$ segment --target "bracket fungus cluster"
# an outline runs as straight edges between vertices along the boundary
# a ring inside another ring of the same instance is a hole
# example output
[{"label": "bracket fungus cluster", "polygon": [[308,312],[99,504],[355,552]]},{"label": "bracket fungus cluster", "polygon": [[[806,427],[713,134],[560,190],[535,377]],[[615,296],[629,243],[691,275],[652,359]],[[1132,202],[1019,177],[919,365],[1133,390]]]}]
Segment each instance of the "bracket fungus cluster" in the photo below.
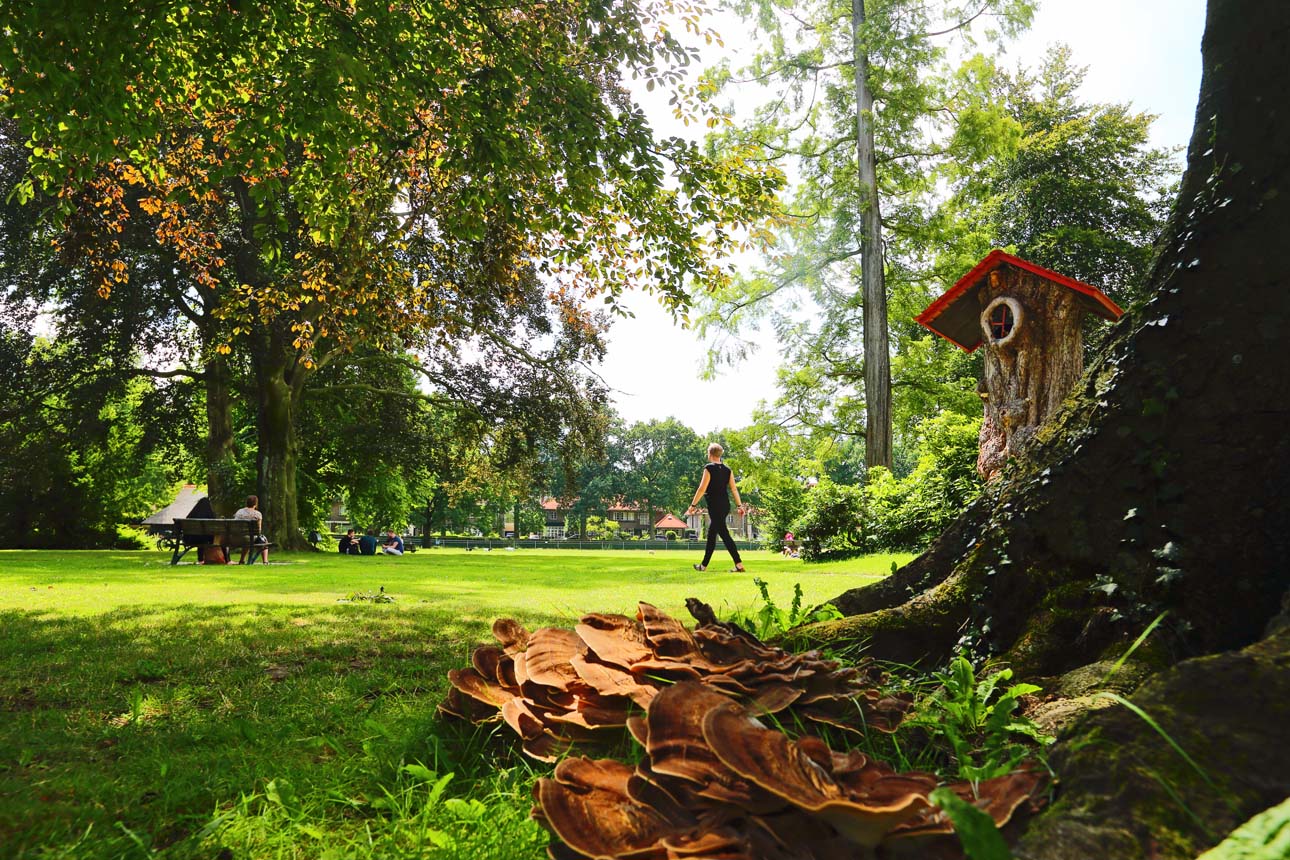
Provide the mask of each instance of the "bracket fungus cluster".
[{"label": "bracket fungus cluster", "polygon": [[856,730],[893,731],[910,707],[908,698],[882,695],[877,688],[884,678],[871,664],[844,668],[815,652],[793,653],[768,645],[737,626],[718,621],[709,606],[692,599],[686,603],[699,624],[693,631],[648,603],[640,603],[635,617],[595,613],[583,616],[573,630],[547,627],[528,633],[516,620],[498,619],[492,629],[499,644],[481,646],[472,653],[472,667],[448,672],[452,687],[440,710],[445,714],[478,722],[501,719],[519,735],[524,752],[540,760],[553,761],[577,744],[593,741],[602,730],[626,727],[632,715],[649,707],[662,690],[684,681],[699,681],[748,705],[755,714],[771,714],[790,709],[796,717]]},{"label": "bracket fungus cluster", "polygon": [[[658,692],[644,717],[632,716],[628,727],[647,755],[634,766],[609,759],[567,758],[534,787],[535,817],[559,838],[548,850],[553,860],[584,858],[627,860],[845,860],[868,857],[913,856],[927,858],[960,856],[950,820],[927,796],[939,785],[935,775],[917,772],[900,773],[860,752],[836,753],[817,737],[794,739],[763,724],[745,707],[705,683],[688,679]],[[1045,779],[1040,771],[1023,770],[976,785],[961,782],[947,787],[1003,825],[1028,801],[1032,804]]]}]

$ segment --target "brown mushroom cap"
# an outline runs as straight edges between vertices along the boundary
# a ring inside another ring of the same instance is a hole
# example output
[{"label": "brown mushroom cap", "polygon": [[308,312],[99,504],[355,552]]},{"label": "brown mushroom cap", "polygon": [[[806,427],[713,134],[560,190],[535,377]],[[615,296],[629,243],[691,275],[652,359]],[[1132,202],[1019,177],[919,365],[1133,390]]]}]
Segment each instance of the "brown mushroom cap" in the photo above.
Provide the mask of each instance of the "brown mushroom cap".
[{"label": "brown mushroom cap", "polygon": [[502,718],[521,739],[521,748],[527,754],[541,761],[554,762],[569,751],[577,742],[586,738],[586,733],[573,725],[560,725],[557,731],[552,723],[544,719],[544,712],[522,698],[512,698],[501,707]]},{"label": "brown mushroom cap", "polygon": [[592,858],[630,858],[642,860],[666,860],[668,851],[658,843],[667,835],[676,835],[693,826],[693,819],[669,820],[658,810],[635,802],[628,796],[627,785],[634,772],[632,767],[611,759],[591,760],[583,758],[567,758],[558,765],[552,778],[539,779],[534,793],[541,812],[538,818],[568,846],[582,855]]},{"label": "brown mushroom cap", "polygon": [[480,723],[500,720],[500,715],[496,706],[487,705],[472,697],[465,695],[455,687],[450,687],[444,701],[439,705],[438,710],[440,714],[476,723]]},{"label": "brown mushroom cap", "polygon": [[810,747],[803,751],[783,733],[766,728],[733,703],[709,709],[703,720],[703,737],[722,764],[759,787],[799,808],[820,816],[851,841],[866,846],[876,846],[891,829],[914,816],[929,805],[926,796],[936,785],[935,780],[909,779],[888,771],[871,781],[864,795],[844,791],[826,770],[811,756],[819,751]]},{"label": "brown mushroom cap", "polygon": [[510,691],[494,681],[486,678],[474,669],[455,669],[448,672],[448,678],[454,689],[483,704],[499,708],[515,697],[517,691]]},{"label": "brown mushroom cap", "polygon": [[719,761],[702,734],[703,719],[711,709],[731,704],[731,700],[702,683],[687,680],[664,689],[655,698],[646,714],[649,772],[687,782],[692,793],[712,801],[731,804],[754,813],[777,809],[783,806],[782,801],[758,789]]},{"label": "brown mushroom cap", "polygon": [[529,635],[524,626],[514,619],[504,618],[497,618],[492,625],[492,632],[494,637],[501,645],[506,654],[512,656],[523,651],[527,646]]},{"label": "brown mushroom cap", "polygon": [[643,626],[645,638],[650,647],[653,656],[664,660],[671,659],[690,660],[699,654],[698,644],[693,635],[678,621],[650,604],[642,602],[638,604],[638,618]]},{"label": "brown mushroom cap", "polygon": [[[996,826],[1002,827],[1008,823],[1021,805],[1030,800],[1037,808],[1040,804],[1038,797],[1048,782],[1049,774],[1036,764],[1023,769],[981,782],[976,787],[977,798],[974,802],[995,820]],[[972,800],[967,794],[961,794],[965,799]],[[962,788],[969,789],[970,785],[965,783]]]},{"label": "brown mushroom cap", "polygon": [[636,662],[653,657],[653,652],[646,641],[644,628],[638,620],[624,615],[594,613],[583,616],[575,628],[575,632],[600,662],[627,669]]},{"label": "brown mushroom cap", "polygon": [[598,696],[594,692],[584,695],[578,695],[572,708],[562,712],[552,712],[547,716],[551,720],[576,725],[589,729],[619,727],[625,726],[631,707],[627,699]]},{"label": "brown mushroom cap", "polygon": [[626,696],[642,708],[647,707],[659,690],[656,686],[642,682],[636,675],[615,665],[608,665],[596,659],[590,653],[577,655],[570,661],[575,672],[583,682],[603,695]]},{"label": "brown mushroom cap", "polygon": [[547,627],[536,630],[529,638],[527,648],[523,656],[524,669],[528,681],[562,691],[567,691],[571,684],[578,683],[578,676],[571,663],[572,658],[585,651],[585,646],[574,631],[568,629]]},{"label": "brown mushroom cap", "polygon": [[[975,792],[970,782],[953,783],[946,786],[961,798],[973,804],[991,817],[999,828],[1005,826],[1019,807],[1028,800],[1037,803],[1035,798],[1047,781],[1048,776],[1042,769],[1032,766],[978,783]],[[894,829],[889,838],[897,839],[953,833],[953,826],[947,815],[939,808],[929,808],[915,818]]]},{"label": "brown mushroom cap", "polygon": [[632,716],[627,719],[625,724],[629,732],[635,741],[643,747],[648,747],[648,725],[646,719],[641,716]]},{"label": "brown mushroom cap", "polygon": [[747,837],[740,835],[730,828],[699,830],[699,831],[667,837],[661,840],[661,845],[666,849],[668,860],[769,860],[761,855],[752,853]]},{"label": "brown mushroom cap", "polygon": [[799,699],[801,692],[800,688],[787,683],[765,684],[753,693],[748,704],[750,709],[757,714],[772,714],[781,711],[790,706]]}]

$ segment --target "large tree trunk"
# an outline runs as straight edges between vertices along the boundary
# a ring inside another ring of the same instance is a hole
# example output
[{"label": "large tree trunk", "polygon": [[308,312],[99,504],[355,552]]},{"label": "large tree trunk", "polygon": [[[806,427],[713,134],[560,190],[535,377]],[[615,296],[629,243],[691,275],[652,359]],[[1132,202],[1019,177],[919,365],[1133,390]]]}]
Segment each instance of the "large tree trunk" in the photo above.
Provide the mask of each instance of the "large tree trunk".
[{"label": "large tree trunk", "polygon": [[265,532],[276,546],[283,549],[307,550],[308,544],[300,532],[298,516],[297,473],[298,463],[295,419],[303,392],[304,371],[294,359],[293,353],[279,344],[277,334],[270,333],[264,337],[257,369],[257,387],[259,411],[257,469]]},{"label": "large tree trunk", "polygon": [[229,370],[225,359],[218,354],[207,360],[205,368],[205,383],[207,430],[206,456],[208,496],[218,516],[229,516],[240,506],[236,494],[238,489],[229,485],[229,479],[236,457]]},{"label": "large tree trunk", "polygon": [[[251,351],[254,367],[257,402],[257,491],[264,520],[264,532],[278,548],[303,550],[311,548],[299,529],[297,483],[297,442],[295,422],[308,373],[302,365],[289,337],[283,333],[280,320],[257,328]],[[257,286],[267,283],[271,276],[264,270],[260,245],[256,235],[256,205],[244,180],[236,179],[230,185],[240,207],[239,240],[233,250],[233,260],[239,283]]]},{"label": "large tree trunk", "polygon": [[1196,123],[1179,200],[1151,276],[1151,301],[1121,319],[1077,388],[1075,401],[1040,429],[1022,462],[1010,468],[925,554],[883,584],[842,594],[835,602],[854,616],[804,631],[817,642],[870,639],[876,656],[939,662],[959,643],[1007,659],[1026,674],[1054,674],[1117,651],[1163,609],[1170,659],[1245,646],[1255,640],[1290,585],[1290,414],[1290,367],[1284,342],[1290,323],[1290,287],[1281,253],[1290,230],[1290,111],[1286,108],[1290,7],[1279,0],[1212,0],[1204,44],[1205,71]]},{"label": "large tree trunk", "polygon": [[[1054,806],[1031,824],[1015,848],[1023,860],[1190,860],[1237,824],[1290,794],[1285,739],[1290,617],[1290,366],[1283,342],[1290,319],[1290,282],[1281,253],[1290,230],[1290,63],[1290,5],[1281,0],[1210,0],[1200,101],[1179,201],[1152,273],[1150,302],[1122,318],[1078,386],[1075,401],[1039,430],[1030,449],[918,559],[879,585],[846,593],[835,601],[851,617],[802,631],[808,643],[868,642],[874,656],[939,663],[961,645],[1006,660],[1024,676],[1067,675],[1042,683],[1064,697],[1071,678],[1105,678],[1113,664],[1085,665],[1122,654],[1131,639],[1162,611],[1166,620],[1134,658],[1162,670],[1132,695],[1138,712],[1112,706],[1073,723],[1048,758],[1060,781]],[[1082,692],[1083,707],[1106,704]]]},{"label": "large tree trunk", "polygon": [[865,0],[852,0],[852,23],[857,140],[856,145],[862,231],[861,242],[864,372],[866,412],[865,447],[867,466],[880,466],[890,469],[892,465],[892,436],[890,362],[886,298],[873,124],[873,101],[869,81],[868,53],[865,44],[864,26],[866,18]]}]

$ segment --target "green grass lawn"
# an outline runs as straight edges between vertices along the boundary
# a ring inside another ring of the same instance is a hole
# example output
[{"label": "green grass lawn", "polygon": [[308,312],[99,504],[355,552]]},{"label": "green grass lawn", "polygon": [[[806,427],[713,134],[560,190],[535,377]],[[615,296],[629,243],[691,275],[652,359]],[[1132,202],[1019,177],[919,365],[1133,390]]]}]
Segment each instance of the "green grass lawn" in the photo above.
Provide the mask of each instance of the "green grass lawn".
[{"label": "green grass lawn", "polygon": [[[527,816],[533,768],[504,742],[491,742],[478,730],[440,722],[434,714],[449,669],[464,664],[496,615],[516,616],[531,626],[569,623],[584,611],[632,612],[638,599],[684,616],[683,598],[696,595],[724,614],[756,603],[755,575],[768,580],[773,599],[786,606],[798,581],[809,605],[878,578],[910,556],[873,556],[812,566],[766,553],[748,553],[749,574],[726,573],[728,558],[701,575],[690,568],[697,555],[683,552],[499,551],[429,550],[400,558],[278,553],[270,566],[170,566],[161,552],[0,552],[0,856],[7,858],[356,858],[383,857],[538,858],[547,837]],[[391,605],[338,600],[382,587],[396,599]]]}]

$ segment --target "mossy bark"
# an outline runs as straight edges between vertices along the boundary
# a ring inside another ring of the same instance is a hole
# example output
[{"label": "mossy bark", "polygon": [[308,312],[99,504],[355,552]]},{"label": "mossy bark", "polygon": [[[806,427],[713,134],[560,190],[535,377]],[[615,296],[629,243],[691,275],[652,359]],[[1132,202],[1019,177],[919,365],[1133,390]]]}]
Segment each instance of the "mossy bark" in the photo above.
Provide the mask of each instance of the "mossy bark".
[{"label": "mossy bark", "polygon": [[1205,71],[1188,163],[1176,209],[1150,276],[1151,299],[1122,318],[1058,415],[1041,427],[1027,451],[925,554],[885,583],[840,595],[834,602],[854,619],[800,631],[816,644],[849,644],[867,637],[874,656],[904,658],[915,651],[932,661],[944,660],[958,641],[944,632],[954,626],[980,651],[1013,661],[1024,675],[1056,675],[1120,648],[1162,610],[1169,613],[1162,632],[1176,658],[1243,647],[1255,640],[1290,584],[1290,418],[1290,368],[1284,340],[1290,329],[1290,284],[1282,249],[1290,228],[1290,112],[1281,108],[1290,77],[1283,51],[1290,42],[1290,7],[1279,0],[1211,0],[1203,48]]},{"label": "mossy bark", "polygon": [[[1094,712],[1067,732],[1048,759],[1060,777],[1060,793],[1051,808],[1032,823],[1014,851],[1019,860],[1084,860],[1093,856],[1125,860],[1191,860],[1251,816],[1290,795],[1290,747],[1284,743],[1290,715],[1290,626],[1243,650],[1187,660],[1149,680],[1131,699],[1162,731],[1128,708],[1116,706]],[[1192,760],[1183,758],[1170,739]]]}]

